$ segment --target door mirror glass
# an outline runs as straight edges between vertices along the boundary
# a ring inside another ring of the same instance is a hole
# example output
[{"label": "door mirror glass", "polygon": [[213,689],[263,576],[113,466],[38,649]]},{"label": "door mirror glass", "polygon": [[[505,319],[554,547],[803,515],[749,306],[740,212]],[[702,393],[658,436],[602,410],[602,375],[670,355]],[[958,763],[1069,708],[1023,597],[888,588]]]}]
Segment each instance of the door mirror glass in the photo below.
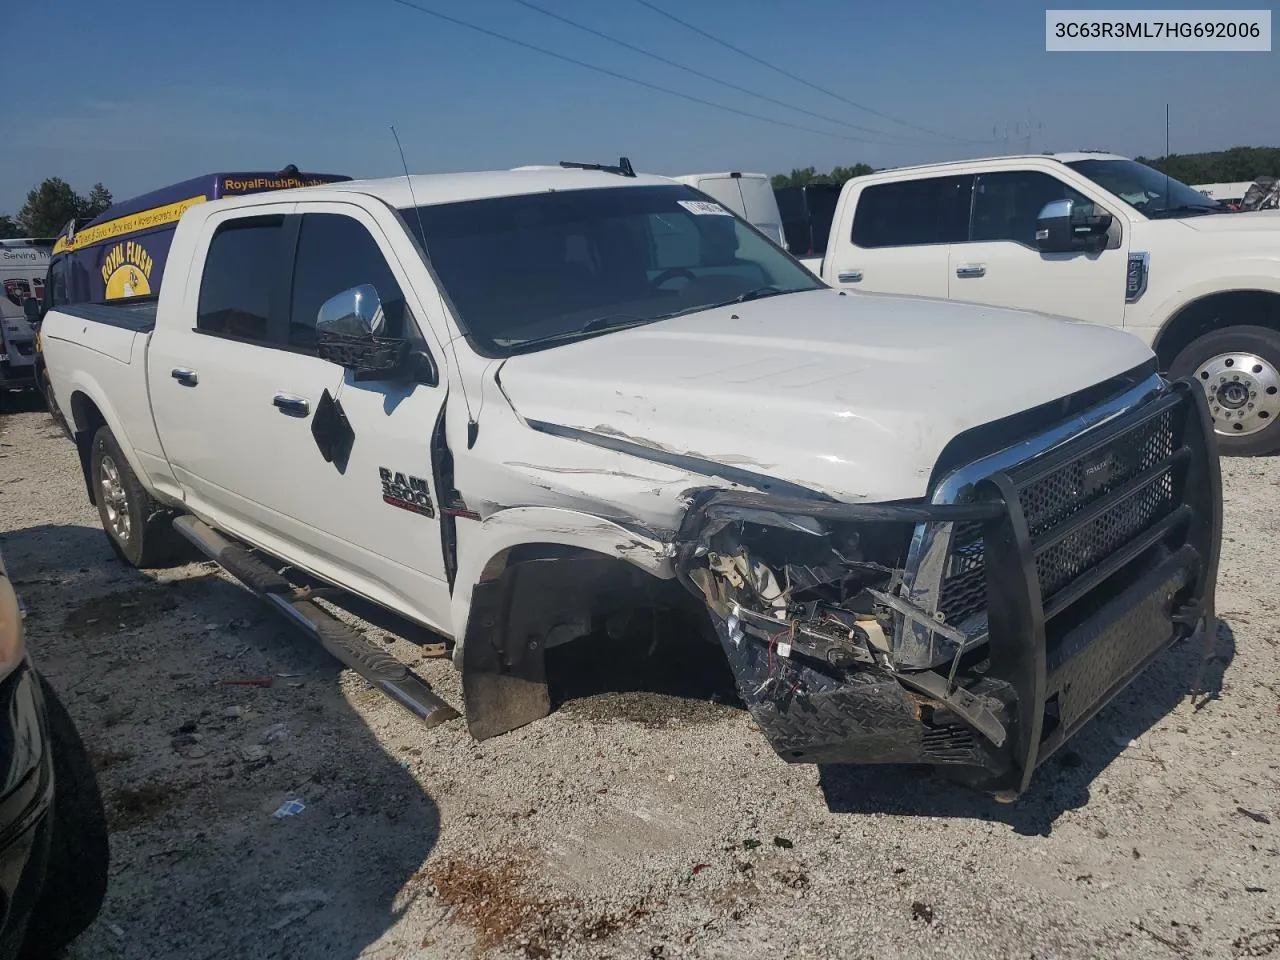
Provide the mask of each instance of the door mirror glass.
[{"label": "door mirror glass", "polygon": [[1049,253],[1077,252],[1081,251],[1096,252],[1106,247],[1108,231],[1113,220],[1111,215],[1090,205],[1077,205],[1072,199],[1061,199],[1045,204],[1038,215],[1036,230],[1036,243],[1039,251]]},{"label": "door mirror glass", "polygon": [[25,318],[31,323],[35,323],[39,321],[41,317],[41,304],[39,300],[33,297],[29,297],[23,301],[23,309]]},{"label": "door mirror glass", "polygon": [[376,288],[368,283],[344,290],[324,302],[318,312],[316,322],[316,348],[321,358],[353,370],[356,380],[394,379],[407,372],[408,342],[402,339],[384,336],[386,320]]}]

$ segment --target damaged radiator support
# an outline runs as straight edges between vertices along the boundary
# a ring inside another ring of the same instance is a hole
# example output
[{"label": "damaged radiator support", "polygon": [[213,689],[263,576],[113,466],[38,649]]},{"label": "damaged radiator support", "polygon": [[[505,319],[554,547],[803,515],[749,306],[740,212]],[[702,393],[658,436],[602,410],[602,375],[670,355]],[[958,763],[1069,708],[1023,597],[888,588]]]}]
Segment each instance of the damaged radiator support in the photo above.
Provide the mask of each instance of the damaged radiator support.
[{"label": "damaged radiator support", "polygon": [[[729,491],[706,491],[695,498],[674,543],[676,576],[706,601],[744,702],[780,757],[795,762],[918,763],[942,765],[1006,798],[1025,791],[1033,771],[1163,650],[1211,616],[1221,527],[1220,482],[1207,407],[1195,384],[1150,385],[1115,416],[1014,462],[973,463],[963,502],[857,504]],[[906,595],[908,553],[921,532],[964,526],[963,570],[977,569],[979,617],[956,623]],[[905,629],[937,637],[944,655],[924,664],[895,659]]]}]

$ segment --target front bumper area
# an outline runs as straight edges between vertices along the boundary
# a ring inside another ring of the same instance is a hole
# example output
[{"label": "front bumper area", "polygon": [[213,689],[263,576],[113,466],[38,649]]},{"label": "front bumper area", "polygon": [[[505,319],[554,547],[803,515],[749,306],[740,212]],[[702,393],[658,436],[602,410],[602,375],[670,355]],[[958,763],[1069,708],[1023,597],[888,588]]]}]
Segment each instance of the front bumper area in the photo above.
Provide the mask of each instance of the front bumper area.
[{"label": "front bumper area", "polygon": [[[1220,476],[1207,405],[1194,383],[1158,384],[1129,409],[1019,462],[980,472],[957,502],[918,505],[818,505],[795,515],[915,523],[916,539],[940,528],[949,547],[938,566],[944,587],[933,594],[936,606],[919,602],[919,584],[894,578],[884,590],[868,590],[875,602],[844,620],[852,646],[839,659],[823,659],[803,637],[818,622],[831,622],[831,607],[809,606],[810,619],[797,622],[794,605],[747,611],[727,587],[705,574],[689,576],[706,597],[741,695],[757,724],[782,758],[792,762],[901,763],[941,765],[1005,798],[1025,791],[1036,768],[1167,648],[1202,625],[1214,630],[1214,594],[1221,530]],[[723,493],[701,507],[701,521],[723,505],[743,496]],[[690,535],[679,561],[688,577],[698,552]],[[789,593],[793,564],[771,582],[774,595]],[[946,577],[964,585],[964,603],[945,588]],[[892,626],[877,642],[876,623]],[[928,651],[924,666],[910,658]],[[736,582],[751,581],[746,566]]]},{"label": "front bumper area", "polygon": [[21,935],[43,885],[49,847],[49,836],[54,786],[51,755],[48,746],[44,703],[35,669],[26,661],[0,685],[0,769],[0,960],[10,960],[20,946]]}]

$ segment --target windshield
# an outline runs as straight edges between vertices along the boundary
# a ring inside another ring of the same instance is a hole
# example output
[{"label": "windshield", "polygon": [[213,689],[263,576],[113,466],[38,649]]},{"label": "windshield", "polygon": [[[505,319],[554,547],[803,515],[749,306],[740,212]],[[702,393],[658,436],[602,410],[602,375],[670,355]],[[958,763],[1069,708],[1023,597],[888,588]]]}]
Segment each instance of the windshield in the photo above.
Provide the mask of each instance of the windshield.
[{"label": "windshield", "polygon": [[1148,217],[1203,215],[1209,213],[1227,212],[1227,208],[1181,182],[1145,165],[1132,160],[1086,159],[1068,162],[1068,166],[1090,179]]},{"label": "windshield", "polygon": [[561,191],[424,206],[400,211],[405,222],[420,239],[469,337],[488,354],[505,356],[730,303],[822,288],[817,278],[737,217],[688,186],[674,185]]}]

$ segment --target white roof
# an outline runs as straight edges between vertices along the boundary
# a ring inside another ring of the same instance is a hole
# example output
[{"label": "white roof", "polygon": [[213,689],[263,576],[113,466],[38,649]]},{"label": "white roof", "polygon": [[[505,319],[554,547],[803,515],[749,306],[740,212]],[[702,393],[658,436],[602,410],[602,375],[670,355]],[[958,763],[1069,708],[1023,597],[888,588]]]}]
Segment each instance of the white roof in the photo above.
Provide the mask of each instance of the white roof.
[{"label": "white roof", "polygon": [[751,172],[735,171],[726,171],[724,172],[708,172],[691,174],[675,175],[670,178],[671,179],[690,184],[700,179],[715,178],[770,179],[769,174]]},{"label": "white roof", "polygon": [[1201,184],[1192,185],[1192,189],[1204,193],[1213,199],[1241,199],[1255,181],[1243,181],[1241,182]]},{"label": "white roof", "polygon": [[994,165],[1035,160],[1049,160],[1067,163],[1083,160],[1126,160],[1131,159],[1117,154],[1085,152],[1061,152],[1063,153],[1043,154],[1003,155],[980,158],[963,159],[927,164],[915,165],[877,170],[876,174],[912,170],[942,169],[964,165]]},{"label": "white roof", "polygon": [[267,198],[272,201],[300,196],[314,197],[319,192],[350,192],[373,196],[398,209],[419,205],[427,205],[556,191],[639,186],[671,186],[670,179],[644,174],[628,177],[607,172],[555,167],[533,167],[513,170],[404,176],[367,180],[354,180],[273,192],[255,196]]}]

